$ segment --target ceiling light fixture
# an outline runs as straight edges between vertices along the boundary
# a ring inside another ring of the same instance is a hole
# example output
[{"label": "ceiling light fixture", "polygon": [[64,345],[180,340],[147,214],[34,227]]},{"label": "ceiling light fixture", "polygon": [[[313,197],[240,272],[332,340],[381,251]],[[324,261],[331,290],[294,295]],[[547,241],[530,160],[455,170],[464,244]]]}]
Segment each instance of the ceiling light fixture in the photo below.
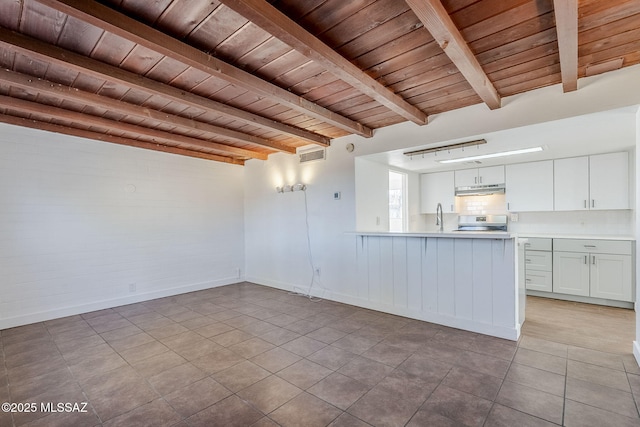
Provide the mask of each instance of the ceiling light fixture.
[{"label": "ceiling light fixture", "polygon": [[471,156],[460,158],[444,160],[440,160],[439,163],[445,164],[463,162],[477,160],[492,158],[523,154],[543,151],[543,147],[540,146],[536,147],[507,151],[488,154],[481,155]]},{"label": "ceiling light fixture", "polygon": [[404,155],[412,157],[415,155],[422,155],[424,159],[424,154],[432,153],[436,153],[440,151],[449,151],[452,149],[462,148],[470,146],[477,146],[488,143],[485,139],[480,139],[478,140],[451,144],[443,146],[433,147],[403,153]]}]

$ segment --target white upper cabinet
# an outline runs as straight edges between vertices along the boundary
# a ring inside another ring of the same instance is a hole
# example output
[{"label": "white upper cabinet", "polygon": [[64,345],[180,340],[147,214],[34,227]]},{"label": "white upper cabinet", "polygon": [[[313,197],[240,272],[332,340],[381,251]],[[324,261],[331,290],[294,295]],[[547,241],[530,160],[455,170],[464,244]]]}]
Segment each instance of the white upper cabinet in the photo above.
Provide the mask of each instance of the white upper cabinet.
[{"label": "white upper cabinet", "polygon": [[554,194],[555,210],[560,211],[585,210],[589,210],[589,158],[586,156],[580,157],[554,160]]},{"label": "white upper cabinet", "polygon": [[553,164],[553,160],[506,165],[505,170],[506,180],[505,178],[506,188],[505,193],[508,211],[552,211],[554,201]]},{"label": "white upper cabinet", "polygon": [[464,187],[476,185],[503,184],[505,183],[505,170],[503,165],[497,166],[469,169],[455,171],[455,187]]},{"label": "white upper cabinet", "polygon": [[620,209],[629,209],[629,167],[628,152],[620,152],[590,156],[590,174],[589,178],[590,192],[590,201],[589,205],[591,210]]},{"label": "white upper cabinet", "polygon": [[420,176],[421,181],[420,185],[421,197],[421,213],[436,213],[436,208],[438,203],[442,203],[443,212],[455,212],[455,200],[454,175],[453,171],[424,174]]},{"label": "white upper cabinet", "polygon": [[628,156],[627,151],[607,154],[587,156],[554,160],[554,169],[555,211],[585,210],[629,209]]}]

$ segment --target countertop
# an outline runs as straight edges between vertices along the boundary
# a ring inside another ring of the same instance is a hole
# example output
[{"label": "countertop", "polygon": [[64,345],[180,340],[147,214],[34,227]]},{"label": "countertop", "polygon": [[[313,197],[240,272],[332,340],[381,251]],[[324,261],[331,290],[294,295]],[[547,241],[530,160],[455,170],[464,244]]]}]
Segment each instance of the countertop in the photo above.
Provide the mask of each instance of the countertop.
[{"label": "countertop", "polygon": [[630,241],[635,241],[635,237],[626,235],[596,235],[574,234],[546,233],[533,233],[520,232],[516,233],[511,233],[518,237],[527,238],[545,238],[568,239],[600,240],[607,240]]},{"label": "countertop", "polygon": [[458,238],[491,239],[511,239],[517,237],[514,233],[506,232],[494,232],[472,231],[452,231],[416,232],[392,232],[370,231],[357,231],[349,234],[352,234],[366,236],[391,237],[413,237]]},{"label": "countertop", "polygon": [[347,233],[364,236],[393,237],[422,237],[457,238],[499,239],[524,238],[542,238],[600,240],[635,241],[634,236],[620,235],[595,235],[573,234],[543,233],[509,232],[464,231],[456,231],[450,230],[448,231],[416,232],[395,232],[373,231],[358,231]]}]

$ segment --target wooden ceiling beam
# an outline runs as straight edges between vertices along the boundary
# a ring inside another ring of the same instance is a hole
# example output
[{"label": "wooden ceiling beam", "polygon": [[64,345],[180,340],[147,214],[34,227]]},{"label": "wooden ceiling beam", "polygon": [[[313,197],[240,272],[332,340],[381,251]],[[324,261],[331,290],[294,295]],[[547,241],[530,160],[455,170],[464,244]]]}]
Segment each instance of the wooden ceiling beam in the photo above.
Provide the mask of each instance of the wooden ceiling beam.
[{"label": "wooden ceiling beam", "polygon": [[29,119],[0,113],[0,122],[18,126],[41,130],[105,142],[149,150],[184,156],[238,165],[244,165],[244,160],[237,159],[230,157],[222,156],[175,147],[146,142],[80,129],[37,120]]},{"label": "wooden ceiling beam", "polygon": [[34,56],[45,62],[53,62],[59,65],[96,78],[121,84],[137,90],[167,98],[175,102],[218,114],[258,127],[275,131],[315,144],[326,146],[330,146],[330,138],[303,129],[270,119],[236,108],[224,104],[133,73],[122,69],[38,40],[0,27],[0,46],[28,56]]},{"label": "wooden ceiling beam", "polygon": [[46,6],[137,44],[211,75],[244,88],[314,118],[330,124],[346,131],[366,137],[374,135],[371,129],[359,123],[316,104],[208,54],[110,8],[92,0],[38,0]]},{"label": "wooden ceiling beam", "polygon": [[13,87],[20,88],[29,93],[43,93],[61,99],[79,103],[93,107],[105,109],[132,116],[145,120],[150,119],[172,126],[178,127],[188,130],[196,129],[240,143],[260,145],[272,149],[292,154],[296,152],[295,148],[237,131],[182,117],[139,106],[92,93],[87,92],[23,74],[0,68],[0,81]]},{"label": "wooden ceiling beam", "polygon": [[64,126],[53,123],[44,122],[40,120],[27,119],[23,117],[18,117],[0,113],[0,122],[23,127],[57,133],[104,142],[155,151],[200,159],[209,160],[243,166],[245,161],[231,157],[219,156],[216,154],[212,154],[175,147],[136,140],[92,131]]},{"label": "wooden ceiling beam", "polygon": [[455,65],[481,99],[493,110],[501,107],[501,98],[497,91],[468,45],[439,0],[405,0],[413,11],[443,50]]},{"label": "wooden ceiling beam", "polygon": [[145,136],[160,142],[164,141],[179,145],[184,145],[198,148],[218,151],[222,155],[226,155],[267,160],[267,154],[210,141],[170,133],[127,123],[119,122],[82,113],[12,97],[0,95],[0,103],[4,108],[11,109],[28,114],[34,114],[69,122],[81,123],[87,125]]},{"label": "wooden ceiling beam", "polygon": [[564,92],[569,92],[577,90],[578,70],[578,0],[554,0],[554,10],[559,52],[562,83]]},{"label": "wooden ceiling beam", "polygon": [[299,25],[268,2],[263,0],[220,0],[220,2],[242,16],[309,58],[326,68],[330,73],[349,84],[362,93],[370,97],[399,115],[420,125],[428,123],[426,114],[371,77],[312,34]]}]

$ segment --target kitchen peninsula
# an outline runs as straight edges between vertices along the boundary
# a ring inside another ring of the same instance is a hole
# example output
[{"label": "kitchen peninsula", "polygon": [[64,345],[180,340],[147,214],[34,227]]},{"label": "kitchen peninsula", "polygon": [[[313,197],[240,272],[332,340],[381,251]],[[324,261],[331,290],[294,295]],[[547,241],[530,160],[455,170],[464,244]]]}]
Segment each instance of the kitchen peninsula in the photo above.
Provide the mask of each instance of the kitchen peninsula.
[{"label": "kitchen peninsula", "polygon": [[358,296],[367,301],[370,308],[421,320],[517,341],[524,318],[525,289],[518,270],[519,239],[508,232],[454,232],[423,233],[356,232],[358,275]]}]

